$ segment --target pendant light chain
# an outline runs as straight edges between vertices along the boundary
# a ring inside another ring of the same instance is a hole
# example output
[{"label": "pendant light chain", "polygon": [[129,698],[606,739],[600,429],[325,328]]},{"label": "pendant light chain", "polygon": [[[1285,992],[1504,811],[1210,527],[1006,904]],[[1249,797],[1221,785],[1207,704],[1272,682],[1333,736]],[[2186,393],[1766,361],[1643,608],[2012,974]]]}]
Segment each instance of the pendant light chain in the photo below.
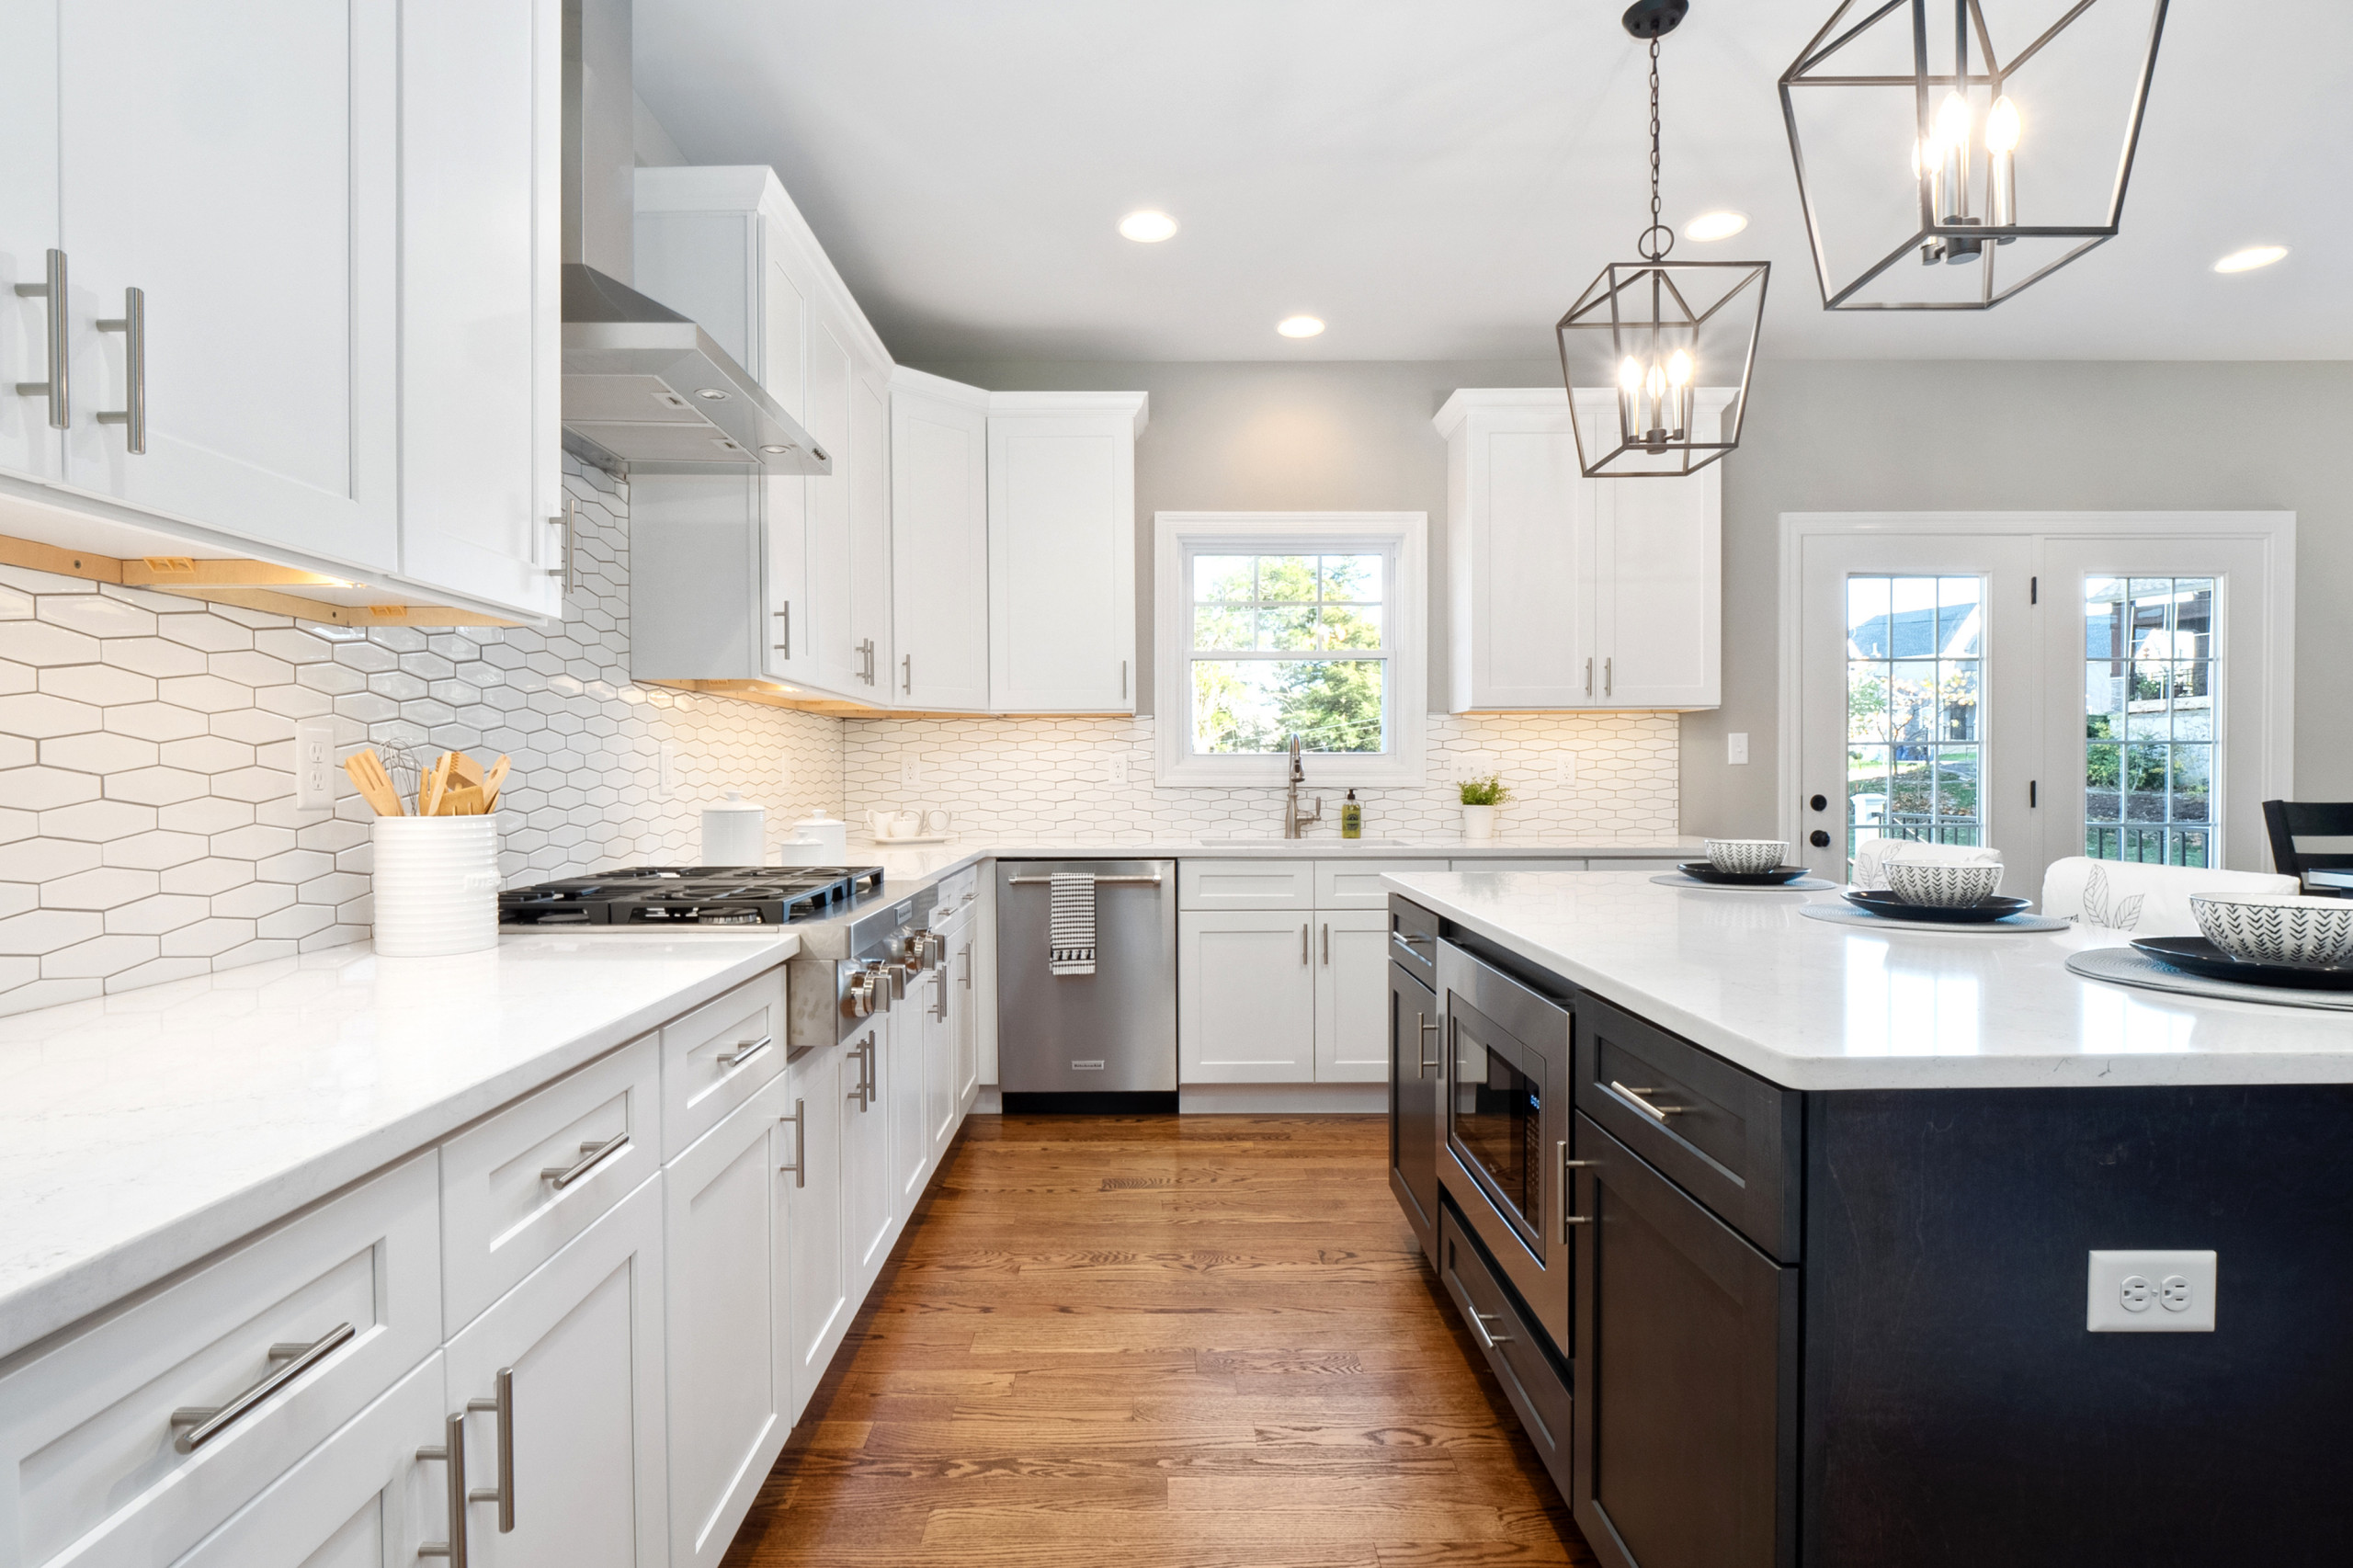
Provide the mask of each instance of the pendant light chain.
[{"label": "pendant light chain", "polygon": [[1661,136],[1659,60],[1659,40],[1654,35],[1649,41],[1650,145],[1651,224],[1637,244],[1637,251],[1647,260],[1661,260],[1672,248],[1674,234],[1660,222]]}]

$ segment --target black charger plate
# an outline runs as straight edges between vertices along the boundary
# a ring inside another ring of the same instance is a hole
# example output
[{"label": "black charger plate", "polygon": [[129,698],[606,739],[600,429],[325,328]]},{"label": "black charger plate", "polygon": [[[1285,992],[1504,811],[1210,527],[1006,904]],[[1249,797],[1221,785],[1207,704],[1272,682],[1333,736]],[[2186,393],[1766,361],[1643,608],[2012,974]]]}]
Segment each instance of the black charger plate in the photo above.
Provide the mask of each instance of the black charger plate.
[{"label": "black charger plate", "polygon": [[2222,981],[2309,990],[2353,991],[2353,966],[2309,967],[2259,962],[2234,958],[2203,937],[2135,938],[2131,946],[2152,959],[2189,974]]},{"label": "black charger plate", "polygon": [[1891,892],[1855,890],[1844,893],[1849,903],[1874,915],[1917,923],[1942,924],[1987,924],[2029,910],[2029,899],[1995,894],[1972,905],[1943,906],[1906,903]]},{"label": "black charger plate", "polygon": [[1695,881],[1722,885],[1759,886],[1781,885],[1809,875],[1805,867],[1799,866],[1784,866],[1761,873],[1736,873],[1724,871],[1707,861],[1681,863],[1679,869]]}]

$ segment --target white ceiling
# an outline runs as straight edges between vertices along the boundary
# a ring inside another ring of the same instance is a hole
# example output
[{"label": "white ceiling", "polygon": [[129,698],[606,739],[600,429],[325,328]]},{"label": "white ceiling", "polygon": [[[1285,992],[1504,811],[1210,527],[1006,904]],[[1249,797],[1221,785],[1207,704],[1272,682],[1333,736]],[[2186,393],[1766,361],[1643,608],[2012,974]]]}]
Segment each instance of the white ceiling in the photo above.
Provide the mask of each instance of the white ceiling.
[{"label": "white ceiling", "polygon": [[[1549,358],[1552,324],[1605,262],[1625,259],[1645,214],[1645,61],[1617,22],[1624,0],[636,0],[637,92],[693,162],[773,165],[895,356],[901,358],[1404,359]],[[1733,206],[1755,219],[1745,234],[1716,245],[1679,245],[1677,256],[1774,262],[1763,353],[1786,358],[2353,358],[2347,149],[2353,144],[2353,5],[2341,0],[2174,0],[2120,237],[1989,313],[1825,314],[1809,258],[1775,81],[1832,11],[1836,0],[1700,0],[1664,48],[1665,219]],[[1174,240],[1141,246],[1114,233],[1118,217],[1139,206],[1165,209],[1183,225]],[[2210,271],[2219,255],[2256,242],[2294,245],[2284,264],[2233,278]],[[1330,323],[1323,336],[1294,343],[1273,333],[1276,320],[1303,311]]]}]

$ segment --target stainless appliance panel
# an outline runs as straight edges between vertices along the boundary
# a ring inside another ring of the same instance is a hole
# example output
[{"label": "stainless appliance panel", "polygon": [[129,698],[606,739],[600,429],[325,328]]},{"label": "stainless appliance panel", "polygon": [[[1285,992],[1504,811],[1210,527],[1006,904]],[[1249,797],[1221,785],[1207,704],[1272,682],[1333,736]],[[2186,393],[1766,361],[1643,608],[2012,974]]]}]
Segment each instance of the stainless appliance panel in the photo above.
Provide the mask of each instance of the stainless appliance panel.
[{"label": "stainless appliance panel", "polygon": [[1439,1180],[1560,1354],[1569,1353],[1572,1250],[1565,1238],[1574,1226],[1571,1185],[1572,1016],[1564,1004],[1503,972],[1451,941],[1440,940],[1438,961],[1445,1046],[1444,1144],[1438,1162]]},{"label": "stainless appliance panel", "polygon": [[[1164,860],[999,861],[995,867],[999,1080],[1006,1094],[1173,1093],[1176,1088],[1176,863]],[[1135,880],[1097,885],[1096,973],[1057,977],[1048,969],[1049,888],[1043,880],[1059,871]]]}]

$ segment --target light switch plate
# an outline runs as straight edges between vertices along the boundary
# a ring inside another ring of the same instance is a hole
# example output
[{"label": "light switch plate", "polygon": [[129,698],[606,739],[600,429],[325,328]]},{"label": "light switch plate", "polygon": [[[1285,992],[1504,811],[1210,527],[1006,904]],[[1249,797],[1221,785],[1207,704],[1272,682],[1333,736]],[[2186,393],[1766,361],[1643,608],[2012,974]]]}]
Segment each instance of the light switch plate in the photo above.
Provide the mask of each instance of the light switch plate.
[{"label": "light switch plate", "polygon": [[1727,765],[1746,765],[1749,761],[1748,733],[1728,733],[1726,737],[1727,743]]},{"label": "light switch plate", "polygon": [[2212,1251],[2151,1251],[2094,1250],[2090,1252],[2086,1330],[2097,1333],[2151,1333],[2214,1332],[2219,1255]]},{"label": "light switch plate", "polygon": [[296,810],[332,810],[335,804],[334,776],[336,770],[335,753],[335,727],[332,719],[301,721],[294,726],[296,785]]}]

